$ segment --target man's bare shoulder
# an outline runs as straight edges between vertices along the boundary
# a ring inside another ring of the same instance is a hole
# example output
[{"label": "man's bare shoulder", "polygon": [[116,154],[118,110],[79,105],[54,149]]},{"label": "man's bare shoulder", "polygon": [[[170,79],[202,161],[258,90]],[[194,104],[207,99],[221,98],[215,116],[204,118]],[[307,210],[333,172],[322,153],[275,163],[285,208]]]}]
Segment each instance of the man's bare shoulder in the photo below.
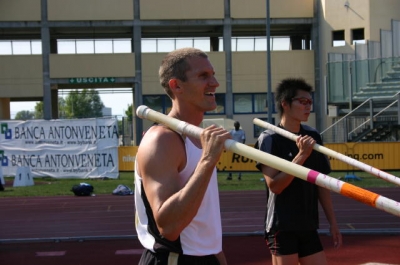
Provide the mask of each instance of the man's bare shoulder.
[{"label": "man's bare shoulder", "polygon": [[158,144],[162,146],[169,143],[165,141],[181,142],[182,144],[182,137],[176,132],[166,127],[161,125],[156,125],[158,126],[153,126],[145,133],[143,138],[139,147],[144,146]]},{"label": "man's bare shoulder", "polygon": [[182,137],[177,133],[163,126],[154,126],[148,130],[144,136],[139,146],[138,151],[136,156],[139,167],[141,171],[142,177],[148,178],[149,177],[153,178],[164,177],[170,173],[177,173],[185,164],[185,155],[186,157],[185,149]]},{"label": "man's bare shoulder", "polygon": [[164,160],[166,156],[174,156],[178,153],[182,152],[184,147],[183,138],[176,132],[166,127],[160,125],[151,127],[145,134],[139,146],[137,156],[141,157],[156,158],[162,157]]}]

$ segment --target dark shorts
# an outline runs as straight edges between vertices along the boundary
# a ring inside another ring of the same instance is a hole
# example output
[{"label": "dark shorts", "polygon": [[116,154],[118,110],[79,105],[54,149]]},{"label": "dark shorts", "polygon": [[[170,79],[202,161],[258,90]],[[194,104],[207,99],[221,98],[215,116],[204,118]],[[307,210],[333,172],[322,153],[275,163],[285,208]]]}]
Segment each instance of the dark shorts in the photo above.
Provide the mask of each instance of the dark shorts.
[{"label": "dark shorts", "polygon": [[[215,255],[201,256],[200,256],[179,255],[178,261],[178,265],[220,265],[219,261],[218,260]],[[168,265],[168,259],[169,253],[154,253],[148,250],[144,250],[138,265]]]},{"label": "dark shorts", "polygon": [[308,256],[319,252],[323,250],[323,248],[318,234],[316,230],[308,231],[285,231],[280,230],[276,231],[270,231],[266,236],[266,241],[268,246],[270,250],[272,255],[289,255],[297,253],[300,258]]}]

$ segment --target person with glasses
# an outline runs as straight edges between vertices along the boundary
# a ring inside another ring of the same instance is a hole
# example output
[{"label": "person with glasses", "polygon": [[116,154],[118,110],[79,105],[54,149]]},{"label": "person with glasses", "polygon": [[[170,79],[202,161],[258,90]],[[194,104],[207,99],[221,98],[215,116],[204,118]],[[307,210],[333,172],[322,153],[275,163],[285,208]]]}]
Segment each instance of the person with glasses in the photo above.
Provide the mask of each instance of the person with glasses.
[{"label": "person with glasses", "polygon": [[[342,243],[342,237],[336,221],[329,190],[263,164],[257,162],[256,167],[262,172],[266,182],[267,198],[267,205],[265,219],[265,239],[272,256],[272,265],[311,265],[315,264],[322,265],[328,264],[318,233],[319,223],[318,202],[320,203],[330,226],[330,233],[333,239],[333,247],[338,248]],[[275,101],[281,119],[279,127],[299,136],[296,142],[269,130],[262,132],[255,145],[257,149],[314,170],[324,174],[329,174],[331,170],[329,161],[325,155],[312,149],[315,143],[322,145],[322,138],[316,129],[302,123],[308,120],[312,106],[312,87],[300,78],[288,78],[281,81],[276,88]]]}]

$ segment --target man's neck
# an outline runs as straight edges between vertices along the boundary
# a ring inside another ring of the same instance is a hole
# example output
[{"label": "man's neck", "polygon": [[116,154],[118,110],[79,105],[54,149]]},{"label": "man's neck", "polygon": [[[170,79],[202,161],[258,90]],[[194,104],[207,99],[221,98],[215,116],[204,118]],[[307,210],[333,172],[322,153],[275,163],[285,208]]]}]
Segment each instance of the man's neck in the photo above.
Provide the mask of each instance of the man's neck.
[{"label": "man's neck", "polygon": [[189,111],[183,112],[185,111],[181,111],[174,109],[172,109],[168,116],[172,117],[196,126],[199,126],[203,120],[204,116],[204,114],[200,113],[195,114],[195,113]]},{"label": "man's neck", "polygon": [[290,121],[286,119],[282,119],[280,123],[281,126],[286,130],[293,133],[298,133],[300,130],[301,124],[296,121]]}]

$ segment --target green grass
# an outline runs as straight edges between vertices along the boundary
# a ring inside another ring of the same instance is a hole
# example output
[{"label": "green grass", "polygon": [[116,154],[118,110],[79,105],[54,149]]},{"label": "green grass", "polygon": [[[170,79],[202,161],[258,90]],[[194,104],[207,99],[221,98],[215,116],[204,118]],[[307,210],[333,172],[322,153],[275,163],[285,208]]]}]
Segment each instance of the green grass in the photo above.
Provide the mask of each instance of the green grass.
[{"label": "green grass", "polygon": [[114,189],[120,184],[124,184],[132,188],[133,188],[133,172],[120,172],[120,179],[57,179],[48,177],[38,178],[34,179],[35,186],[19,187],[12,187],[13,180],[14,178],[5,177],[5,179],[8,184],[3,192],[0,192],[0,197],[7,197],[34,196],[52,196],[73,195],[71,190],[72,186],[84,182],[93,185],[94,189],[94,194],[111,194]]},{"label": "green grass", "polygon": [[[74,195],[71,191],[72,186],[83,182],[88,183],[94,186],[94,194],[111,194],[114,189],[120,184],[125,184],[133,189],[133,172],[120,172],[120,179],[56,179],[47,177],[34,179],[35,185],[26,187],[12,187],[13,177],[4,177],[8,185],[5,187],[5,191],[0,192],[0,197],[44,196],[55,196]],[[222,191],[245,190],[265,190],[265,185],[264,181],[259,181],[262,177],[261,173],[253,172],[246,172],[242,173],[242,181],[237,179],[238,173],[233,173],[233,180],[226,180],[228,173],[220,172],[218,175],[219,189]],[[332,172],[329,176],[343,180],[346,174],[354,174],[362,179],[361,181],[351,181],[350,183],[359,187],[367,189],[374,187],[398,187],[396,185],[364,172]],[[400,176],[400,171],[387,172],[398,177]]]}]

